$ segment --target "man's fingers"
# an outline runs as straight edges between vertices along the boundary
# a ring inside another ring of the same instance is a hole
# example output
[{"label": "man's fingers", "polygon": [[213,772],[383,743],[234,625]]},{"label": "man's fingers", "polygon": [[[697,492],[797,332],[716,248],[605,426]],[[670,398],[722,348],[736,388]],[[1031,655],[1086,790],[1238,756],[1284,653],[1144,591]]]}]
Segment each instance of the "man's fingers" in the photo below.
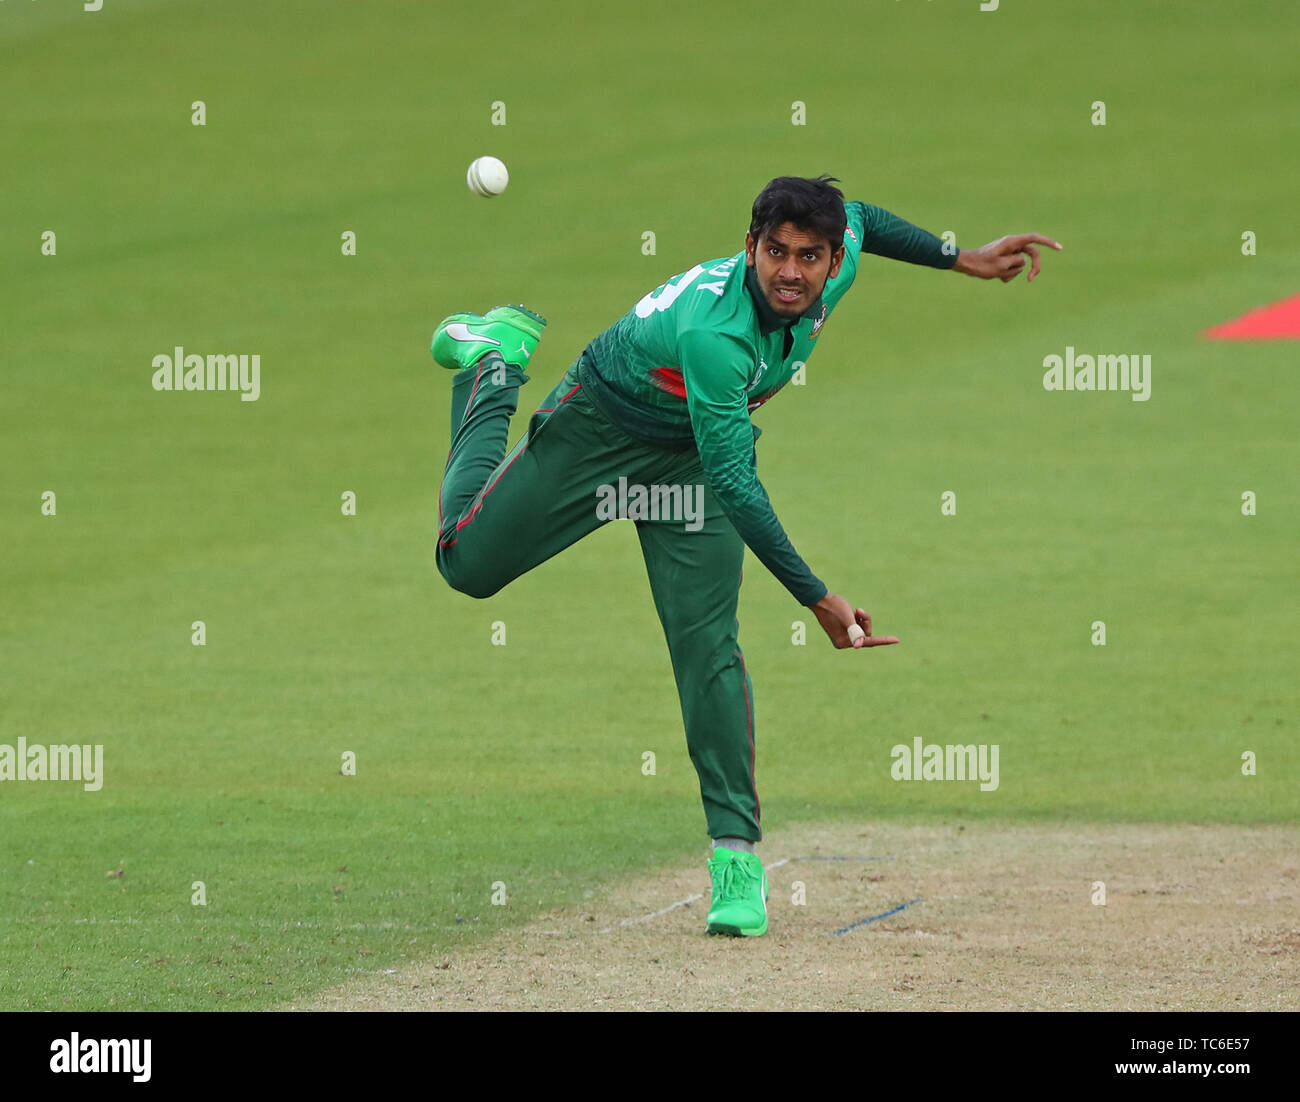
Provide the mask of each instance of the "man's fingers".
[{"label": "man's fingers", "polygon": [[871,635],[871,618],[864,610],[859,608],[855,612],[857,623],[850,625],[847,629],[851,645],[855,649],[859,648],[893,644],[897,644],[901,641],[894,636],[878,637]]},{"label": "man's fingers", "polygon": [[1059,252],[1062,248],[1061,244],[1049,238],[1037,233],[1027,233],[1016,235],[1012,235],[1003,240],[1017,252],[1023,251],[1028,244],[1039,244],[1048,246]]},{"label": "man's fingers", "polygon": [[1063,248],[1059,242],[1038,233],[1026,233],[1005,236],[979,250],[992,262],[993,272],[981,272],[981,278],[999,278],[1004,284],[1012,281],[1027,265],[1027,257],[1033,262],[1026,280],[1030,282],[1041,272],[1041,257],[1034,245],[1045,245],[1059,252]]},{"label": "man's fingers", "polygon": [[1040,259],[1038,250],[1031,245],[1026,244],[1023,251],[1029,255],[1032,259],[1032,267],[1027,277],[1027,281],[1031,282],[1040,270]]}]

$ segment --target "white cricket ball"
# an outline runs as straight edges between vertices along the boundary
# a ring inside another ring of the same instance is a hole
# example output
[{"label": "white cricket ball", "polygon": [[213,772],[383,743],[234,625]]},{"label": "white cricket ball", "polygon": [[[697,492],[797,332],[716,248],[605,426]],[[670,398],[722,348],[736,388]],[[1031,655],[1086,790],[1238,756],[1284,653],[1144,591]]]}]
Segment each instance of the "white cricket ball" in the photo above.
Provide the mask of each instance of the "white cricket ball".
[{"label": "white cricket ball", "polygon": [[482,156],[472,162],[467,173],[467,183],[470,190],[477,195],[484,197],[490,197],[501,194],[507,187],[509,175],[505,164],[496,157]]}]

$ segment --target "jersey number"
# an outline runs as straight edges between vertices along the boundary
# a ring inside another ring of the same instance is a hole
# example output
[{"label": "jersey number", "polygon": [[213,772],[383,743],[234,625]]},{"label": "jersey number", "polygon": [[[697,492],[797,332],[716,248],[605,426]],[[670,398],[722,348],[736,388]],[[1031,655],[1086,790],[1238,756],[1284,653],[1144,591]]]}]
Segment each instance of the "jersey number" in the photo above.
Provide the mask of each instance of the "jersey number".
[{"label": "jersey number", "polygon": [[648,318],[651,314],[668,309],[690,284],[704,272],[704,266],[698,264],[682,275],[676,283],[670,281],[643,297],[635,306],[635,315],[640,318]]}]

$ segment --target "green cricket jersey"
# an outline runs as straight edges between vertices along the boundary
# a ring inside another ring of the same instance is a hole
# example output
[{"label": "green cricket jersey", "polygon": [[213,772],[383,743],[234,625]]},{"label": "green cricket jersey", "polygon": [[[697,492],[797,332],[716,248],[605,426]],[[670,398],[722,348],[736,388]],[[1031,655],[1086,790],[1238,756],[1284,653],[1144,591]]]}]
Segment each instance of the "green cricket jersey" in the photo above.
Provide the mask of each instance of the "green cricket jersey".
[{"label": "green cricket jersey", "polygon": [[583,354],[594,399],[628,434],[672,448],[696,447],[711,490],[748,547],[802,605],[812,606],[828,591],[793,548],[757,475],[754,442],[758,433],[749,415],[783,388],[806,363],[831,311],[856,279],[860,252],[946,269],[955,265],[956,250],[945,253],[940,239],[878,207],[856,201],[846,203],[845,255],[839,274],[827,282],[821,297],[798,318],[783,319],[765,300],[743,253],[698,264],[647,294],[627,314],[593,340]]}]

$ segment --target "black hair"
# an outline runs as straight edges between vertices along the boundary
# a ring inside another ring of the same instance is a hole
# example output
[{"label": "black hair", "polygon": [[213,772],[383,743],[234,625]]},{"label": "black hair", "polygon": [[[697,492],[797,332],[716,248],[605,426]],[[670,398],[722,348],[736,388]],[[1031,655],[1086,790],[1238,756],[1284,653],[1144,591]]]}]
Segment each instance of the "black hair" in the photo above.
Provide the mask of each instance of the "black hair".
[{"label": "black hair", "polygon": [[826,238],[834,251],[842,245],[846,229],[846,217],[843,192],[831,185],[839,182],[837,178],[824,174],[816,178],[779,177],[770,181],[756,198],[753,205],[750,232],[755,242],[787,222],[804,231]]}]

